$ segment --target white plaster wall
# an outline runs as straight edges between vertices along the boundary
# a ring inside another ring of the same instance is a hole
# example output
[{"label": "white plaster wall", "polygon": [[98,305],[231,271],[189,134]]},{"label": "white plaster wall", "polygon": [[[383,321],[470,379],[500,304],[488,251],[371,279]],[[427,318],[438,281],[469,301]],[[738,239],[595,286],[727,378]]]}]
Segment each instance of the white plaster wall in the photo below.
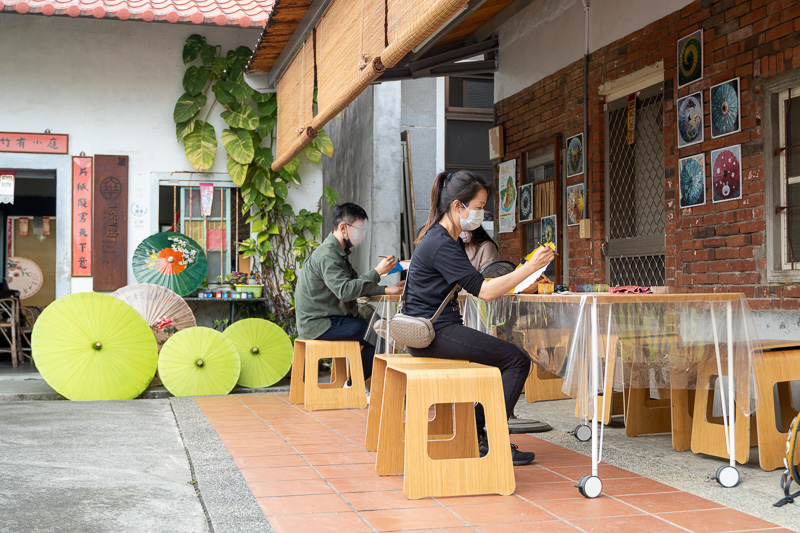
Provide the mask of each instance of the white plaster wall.
[{"label": "white plaster wall", "polygon": [[[128,243],[129,258],[140,241],[158,230],[152,211],[157,209],[157,191],[153,191],[152,173],[193,171],[176,139],[172,114],[175,102],[182,93],[183,65],[181,55],[183,44],[190,34],[199,33],[226,51],[239,45],[254,47],[261,30],[144,22],[3,14],[0,18],[0,78],[3,82],[3,96],[0,100],[0,130],[4,131],[68,133],[70,155],[112,154],[130,156],[129,201],[150,206],[144,227],[135,228],[129,212]],[[321,192],[321,172],[316,165],[303,166],[303,176],[314,192],[292,191],[292,203],[298,211],[301,207],[314,208]],[[212,172],[226,173],[226,154],[220,142]],[[92,278],[72,278],[71,291],[92,290]],[[219,135],[226,126],[219,117],[220,108],[216,107],[210,120]],[[128,282],[136,282],[129,265]],[[67,219],[68,213],[58,212],[59,219]],[[58,181],[72,178],[59,175]]]},{"label": "white plaster wall", "polygon": [[[584,56],[585,46],[585,24],[583,4],[581,0],[535,0],[531,5],[500,27],[499,34],[498,70],[495,75],[495,102],[511,96]],[[692,0],[590,0],[590,52],[603,47],[689,4]]]}]

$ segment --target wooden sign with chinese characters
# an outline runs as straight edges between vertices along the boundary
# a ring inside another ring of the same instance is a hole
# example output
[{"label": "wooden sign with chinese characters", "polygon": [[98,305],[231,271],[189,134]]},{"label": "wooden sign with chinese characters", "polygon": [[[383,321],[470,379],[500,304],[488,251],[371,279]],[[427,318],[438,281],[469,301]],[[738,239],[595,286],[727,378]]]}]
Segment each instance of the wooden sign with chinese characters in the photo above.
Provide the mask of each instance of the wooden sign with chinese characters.
[{"label": "wooden sign with chinese characters", "polygon": [[0,152],[25,153],[62,154],[68,154],[68,134],[55,134],[45,133],[41,134],[29,133],[0,132]]},{"label": "wooden sign with chinese characters", "polygon": [[[79,277],[85,277],[92,276],[92,221],[93,161],[92,157],[72,157],[72,276]],[[49,235],[49,220],[47,231]]]},{"label": "wooden sign with chinese characters", "polygon": [[94,200],[94,264],[93,289],[97,291],[114,291],[127,284],[127,216],[128,194],[128,156],[97,155],[95,159]]}]

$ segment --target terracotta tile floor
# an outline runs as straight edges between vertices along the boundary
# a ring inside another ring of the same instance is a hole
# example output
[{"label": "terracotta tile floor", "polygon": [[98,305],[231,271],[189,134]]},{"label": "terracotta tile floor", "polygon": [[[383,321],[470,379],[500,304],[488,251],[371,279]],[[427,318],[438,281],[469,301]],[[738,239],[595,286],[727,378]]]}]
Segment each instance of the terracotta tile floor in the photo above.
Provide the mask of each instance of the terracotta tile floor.
[{"label": "terracotta tile floor", "polygon": [[367,410],[338,410],[310,412],[288,403],[288,395],[246,395],[204,398],[196,400],[230,452],[273,529],[278,533],[406,531],[427,532],[569,532],[679,532],[788,531],[765,521],[607,464],[599,467],[604,486],[603,496],[590,500],[579,495],[574,482],[589,471],[587,457],[528,435],[512,435],[512,442],[538,453],[535,464],[515,468],[516,492],[510,496],[494,495],[407,500],[402,491],[402,476],[379,477],[374,470],[374,454],[363,449]]}]

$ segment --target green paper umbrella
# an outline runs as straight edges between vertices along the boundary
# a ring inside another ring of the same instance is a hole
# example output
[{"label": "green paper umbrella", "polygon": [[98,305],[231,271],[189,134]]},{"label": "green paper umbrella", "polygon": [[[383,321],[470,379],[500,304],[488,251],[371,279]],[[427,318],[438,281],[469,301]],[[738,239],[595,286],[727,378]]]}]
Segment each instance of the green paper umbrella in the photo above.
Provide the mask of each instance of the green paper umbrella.
[{"label": "green paper umbrella", "polygon": [[132,259],[132,267],[137,281],[141,283],[150,283],[165,287],[177,293],[182,296],[186,296],[199,287],[207,275],[207,260],[203,249],[192,239],[180,233],[170,232],[163,232],[151,236],[145,239],[137,246]]},{"label": "green paper umbrella", "polygon": [[233,342],[238,352],[241,363],[241,371],[238,382],[240,386],[251,388],[260,388],[272,385],[284,377],[292,366],[293,348],[289,336],[277,325],[267,320],[251,318],[236,322],[224,331],[224,335]]},{"label": "green paper umbrella", "polygon": [[164,385],[170,393],[176,396],[217,395],[229,393],[236,384],[239,377],[240,363],[238,352],[232,342],[221,333],[213,329],[202,327],[193,327],[178,332],[168,339],[161,350],[158,362],[159,375]]},{"label": "green paper umbrella", "polygon": [[158,354],[156,341],[148,324],[135,309],[118,299],[101,293],[76,293],[62,297],[48,306],[35,323],[32,335],[32,353],[37,369],[48,384],[61,395],[72,400],[132,399],[140,395],[153,378],[157,367]]}]

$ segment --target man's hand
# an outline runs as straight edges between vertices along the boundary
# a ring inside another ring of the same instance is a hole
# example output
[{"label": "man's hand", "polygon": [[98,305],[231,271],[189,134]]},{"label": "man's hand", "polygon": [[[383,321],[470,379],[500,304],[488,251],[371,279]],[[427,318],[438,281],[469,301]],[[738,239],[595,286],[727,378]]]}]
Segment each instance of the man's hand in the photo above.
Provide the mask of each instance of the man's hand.
[{"label": "man's hand", "polygon": [[394,269],[397,263],[396,257],[392,255],[386,257],[381,260],[379,264],[374,269],[382,276]]},{"label": "man's hand", "polygon": [[400,281],[400,282],[390,287],[386,287],[385,292],[386,295],[400,295],[403,290],[405,285],[405,281]]}]

